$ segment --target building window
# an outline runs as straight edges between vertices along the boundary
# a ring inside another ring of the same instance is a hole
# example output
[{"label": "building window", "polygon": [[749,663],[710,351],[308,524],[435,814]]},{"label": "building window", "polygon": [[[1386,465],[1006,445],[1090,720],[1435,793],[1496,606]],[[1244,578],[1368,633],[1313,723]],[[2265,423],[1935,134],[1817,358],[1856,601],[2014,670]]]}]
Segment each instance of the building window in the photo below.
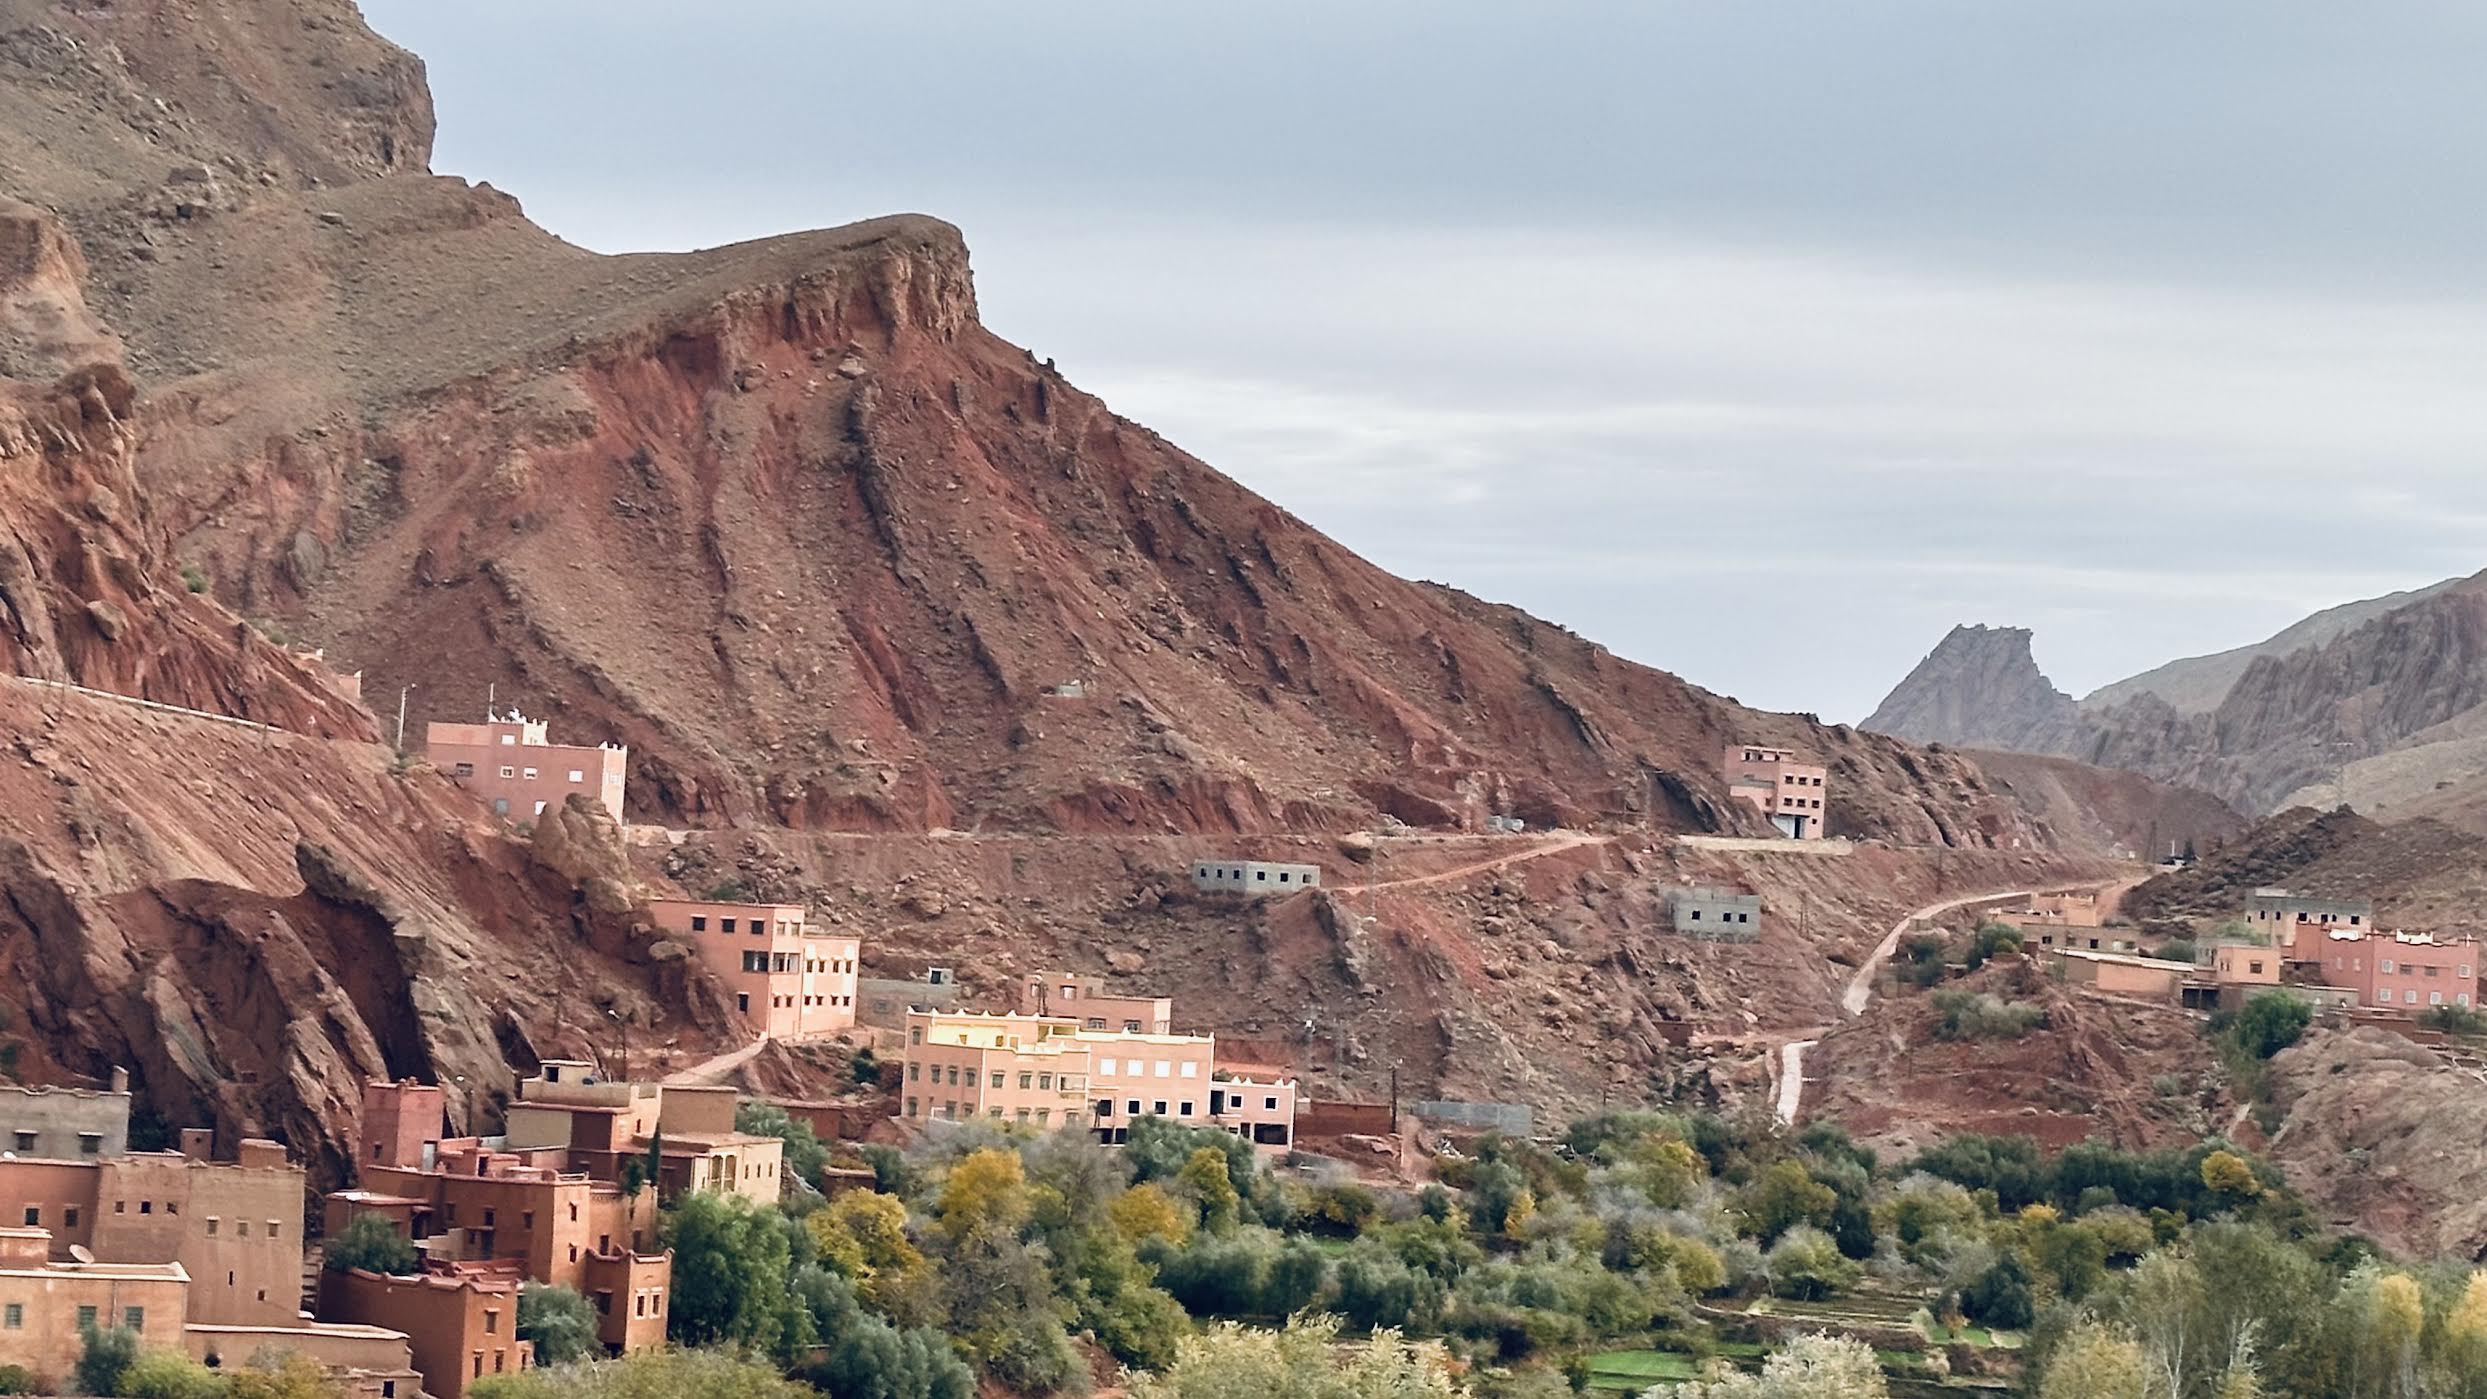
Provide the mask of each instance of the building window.
[{"label": "building window", "polygon": [[101,1134],[93,1132],[79,1132],[80,1150],[82,1155],[93,1156],[99,1154],[102,1141]]},{"label": "building window", "polygon": [[510,779],[515,777],[515,769],[511,766],[503,765],[499,770],[499,776],[505,779]]},{"label": "building window", "polygon": [[733,917],[723,917],[721,921],[721,931],[729,934],[737,931],[737,919]]},{"label": "building window", "polygon": [[526,767],[523,771],[523,779],[530,781],[537,780],[539,775],[538,769],[531,767]]},{"label": "building window", "polygon": [[39,1226],[41,1222],[40,1217],[40,1208],[36,1206],[27,1206],[23,1214],[23,1223],[27,1226]]},{"label": "building window", "polygon": [[145,1319],[145,1308],[138,1306],[124,1308],[123,1319],[124,1327],[133,1332],[143,1332]]},{"label": "building window", "polygon": [[141,1200],[138,1212],[142,1215],[149,1215],[153,1213],[153,1202],[148,1200]]},{"label": "building window", "polygon": [[98,1308],[93,1305],[78,1306],[76,1315],[78,1328],[82,1331],[96,1328],[98,1323]]},{"label": "building window", "polygon": [[36,1148],[37,1134],[30,1131],[19,1130],[14,1133],[14,1149],[20,1154],[32,1154]]},{"label": "building window", "polygon": [[2380,963],[2380,972],[2387,974],[2393,973],[2395,969],[2395,962],[2391,959],[2383,959]]},{"label": "building window", "polygon": [[570,770],[568,774],[568,782],[574,785],[583,783],[584,775],[583,770]]},{"label": "building window", "polygon": [[1002,1071],[993,1071],[990,1076],[990,1087],[997,1090],[1004,1087],[1005,1075]]},{"label": "building window", "polygon": [[0,1325],[10,1330],[18,1330],[23,1328],[24,1312],[23,1304],[10,1302],[0,1314]]},{"label": "building window", "polygon": [[1034,1075],[1032,1071],[1022,1071],[1019,1075],[1019,1088],[1023,1090],[1031,1088],[1034,1083]]},{"label": "building window", "polygon": [[1194,1103],[1190,1100],[1181,1100],[1178,1105],[1178,1116],[1189,1117],[1194,1115]]},{"label": "building window", "polygon": [[208,1237],[218,1236],[220,1224],[219,1218],[210,1216],[205,1223],[205,1232]]},{"label": "building window", "polygon": [[1155,1100],[1152,1105],[1152,1114],[1162,1117],[1167,1115],[1168,1104],[1166,1100]]},{"label": "building window", "polygon": [[1099,1072],[1103,1075],[1111,1076],[1117,1074],[1117,1059],[1107,1058],[1100,1061]]},{"label": "building window", "polygon": [[1187,1061],[1180,1064],[1179,1076],[1185,1078],[1197,1078],[1198,1063]]},{"label": "building window", "polygon": [[74,1229],[78,1227],[80,1220],[80,1210],[74,1206],[64,1208],[64,1227]]}]

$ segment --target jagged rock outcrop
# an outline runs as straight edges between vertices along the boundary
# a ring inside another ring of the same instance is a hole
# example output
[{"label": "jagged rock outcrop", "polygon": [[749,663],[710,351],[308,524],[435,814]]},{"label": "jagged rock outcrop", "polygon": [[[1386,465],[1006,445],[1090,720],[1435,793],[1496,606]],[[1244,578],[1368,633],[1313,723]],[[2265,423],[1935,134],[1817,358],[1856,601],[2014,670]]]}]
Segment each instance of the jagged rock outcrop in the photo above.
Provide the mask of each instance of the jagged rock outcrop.
[{"label": "jagged rock outcrop", "polygon": [[1862,724],[1864,729],[1918,742],[2066,755],[2079,740],[2080,722],[2076,702],[2053,686],[2039,669],[2031,652],[2032,632],[2022,628],[1956,625]]},{"label": "jagged rock outcrop", "polygon": [[[2432,742],[2458,739],[2466,755],[2487,729],[2487,578],[2429,590],[2316,646],[2251,659],[2214,709],[2188,714],[2150,691],[2111,706],[2076,705],[2046,682],[2029,659],[2025,630],[1958,627],[1881,706],[1866,727],[1926,742],[1970,744],[2072,758],[2210,791],[2248,813],[2266,813],[2287,799],[2340,799],[2323,786],[2361,760]],[[2397,794],[2425,791],[2424,770],[2399,774]]]}]

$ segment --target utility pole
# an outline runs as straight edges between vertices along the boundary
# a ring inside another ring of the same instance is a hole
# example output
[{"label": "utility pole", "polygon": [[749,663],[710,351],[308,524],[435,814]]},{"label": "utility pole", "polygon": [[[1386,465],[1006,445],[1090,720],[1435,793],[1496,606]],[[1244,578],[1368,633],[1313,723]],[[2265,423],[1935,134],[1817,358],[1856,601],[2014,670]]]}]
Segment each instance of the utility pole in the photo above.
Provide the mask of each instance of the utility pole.
[{"label": "utility pole", "polygon": [[401,687],[400,703],[398,707],[396,733],[396,749],[399,756],[403,757],[405,753],[405,730],[407,714],[407,696],[415,684],[410,683]]}]

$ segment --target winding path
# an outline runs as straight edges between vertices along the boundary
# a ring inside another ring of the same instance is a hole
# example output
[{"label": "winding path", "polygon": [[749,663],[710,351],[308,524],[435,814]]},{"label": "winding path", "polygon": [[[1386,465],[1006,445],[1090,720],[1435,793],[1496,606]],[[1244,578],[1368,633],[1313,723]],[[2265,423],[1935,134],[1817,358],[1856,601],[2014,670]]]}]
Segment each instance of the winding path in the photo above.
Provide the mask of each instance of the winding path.
[{"label": "winding path", "polygon": [[771,1041],[771,1037],[764,1034],[746,1044],[698,1064],[668,1074],[663,1081],[667,1084],[689,1086],[712,1084],[754,1057]]},{"label": "winding path", "polygon": [[[1875,976],[1914,923],[1965,906],[2030,895],[2028,889],[1982,892],[1933,903],[1904,915],[1859,967],[1842,994],[1841,1009],[1850,1018],[1860,1016],[1870,1002]],[[1804,1081],[1803,1062],[1805,1052],[1819,1043],[1814,1038],[1787,1043],[1780,1048],[1778,1080],[1774,1106],[1778,1122],[1793,1127],[1801,1107]]]},{"label": "winding path", "polygon": [[1615,843],[1615,836],[1576,832],[1564,832],[1527,848],[1507,853],[1491,859],[1433,873],[1397,879],[1331,886],[1331,892],[1344,894],[1413,887],[1459,881],[1498,869],[1590,845]]}]

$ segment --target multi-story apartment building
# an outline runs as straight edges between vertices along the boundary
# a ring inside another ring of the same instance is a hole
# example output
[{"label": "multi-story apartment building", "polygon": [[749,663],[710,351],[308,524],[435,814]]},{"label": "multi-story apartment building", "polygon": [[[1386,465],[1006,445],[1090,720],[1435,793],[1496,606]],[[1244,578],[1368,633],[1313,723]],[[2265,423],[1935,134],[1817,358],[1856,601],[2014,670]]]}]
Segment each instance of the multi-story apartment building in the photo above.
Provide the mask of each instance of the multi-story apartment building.
[{"label": "multi-story apartment building", "polygon": [[683,900],[654,900],[649,907],[655,926],[696,949],[704,965],[725,985],[737,1009],[756,1032],[781,1040],[838,1034],[856,1025],[860,946],[858,938],[819,932],[810,926],[802,906]]},{"label": "multi-story apartment building", "polygon": [[2252,932],[2271,943],[2288,962],[2306,964],[2325,960],[2325,935],[2332,929],[2371,930],[2374,925],[2372,902],[2364,899],[2330,899],[2301,895],[2283,888],[2266,887],[2255,890],[2249,897],[2244,921]]},{"label": "multi-story apartment building", "polygon": [[2355,991],[2358,1006],[2416,1015],[2437,1007],[2473,1008],[2477,1005],[2479,940],[2469,936],[2387,932],[2337,923],[2309,938],[2301,935],[2296,946],[2317,949],[2313,958],[2292,957],[2301,970],[2325,985]]},{"label": "multi-story apartment building", "polygon": [[623,819],[628,749],[617,745],[585,747],[550,744],[546,722],[532,721],[515,712],[480,724],[433,722],[426,727],[426,758],[434,768],[487,801],[496,813],[514,820],[532,820],[576,794],[586,796],[605,807],[618,822]]},{"label": "multi-story apartment building", "polygon": [[1038,971],[1022,976],[1018,985],[1016,1011],[1023,1016],[1047,1016],[1077,1020],[1085,1029],[1160,1034],[1171,1033],[1172,998],[1119,995],[1109,991],[1103,978],[1056,971]]},{"label": "multi-story apartment building", "polygon": [[1754,806],[1785,836],[1797,839],[1820,839],[1825,835],[1827,767],[1802,761],[1793,750],[1738,743],[1725,749],[1724,772],[1731,795]]},{"label": "multi-story apartment building", "polygon": [[1217,1070],[1214,1037],[1090,1029],[1069,1016],[909,1013],[900,1092],[901,1118],[958,1120],[981,1118],[1092,1131],[1102,1142],[1120,1142],[1138,1117],[1157,1116],[1228,1131],[1271,1151],[1291,1147],[1298,1092],[1293,1081],[1254,1081]]}]

